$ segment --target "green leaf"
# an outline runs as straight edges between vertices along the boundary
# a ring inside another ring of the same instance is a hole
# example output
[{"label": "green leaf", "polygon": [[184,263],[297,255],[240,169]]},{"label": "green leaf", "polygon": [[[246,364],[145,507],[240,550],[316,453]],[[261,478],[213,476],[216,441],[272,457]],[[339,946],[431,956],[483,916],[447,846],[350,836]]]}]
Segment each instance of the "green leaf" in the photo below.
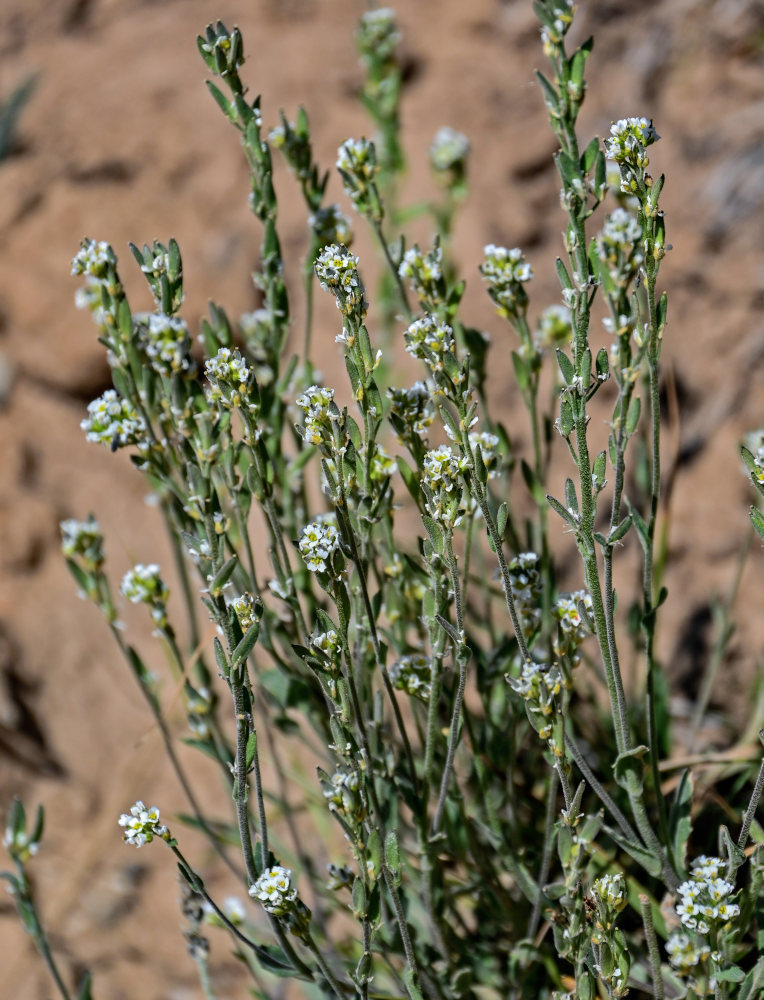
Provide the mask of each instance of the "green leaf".
[{"label": "green leaf", "polygon": [[237,113],[232,103],[226,98],[215,84],[210,81],[205,81],[210,93],[215,101],[221,109],[226,117],[233,123],[237,123]]},{"label": "green leaf", "polygon": [[588,173],[594,164],[599,150],[599,137],[594,137],[589,143],[581,157],[580,166],[583,173]]},{"label": "green leaf", "polygon": [[754,507],[752,507],[750,511],[750,518],[754,528],[760,537],[764,542],[764,516],[760,510]]},{"label": "green leaf", "polygon": [[612,545],[622,539],[626,534],[630,528],[632,523],[632,518],[630,514],[624,517],[620,524],[615,527],[608,537],[607,541],[608,545]]},{"label": "green leaf", "polygon": [[564,489],[566,505],[569,511],[576,515],[579,513],[579,506],[575,486],[572,479],[569,477],[566,479]]},{"label": "green leaf", "polygon": [[404,983],[411,1000],[424,1000],[422,992],[418,984],[417,978],[413,969],[407,966],[403,974]]},{"label": "green leaf", "polygon": [[244,661],[250,654],[258,639],[260,629],[259,620],[251,625],[235,648],[232,655],[232,663],[235,666]]},{"label": "green leaf", "polygon": [[618,785],[628,791],[633,790],[636,785],[641,787],[644,779],[644,766],[643,757],[650,752],[646,745],[641,745],[618,755],[613,765],[614,776]]},{"label": "green leaf", "polygon": [[573,287],[572,281],[562,260],[558,257],[556,260],[555,265],[559,280],[563,289],[571,290]]},{"label": "green leaf", "polygon": [[90,972],[86,971],[80,984],[77,994],[77,1000],[92,1000],[91,986],[92,984],[92,977]]},{"label": "green leaf", "polygon": [[226,561],[210,582],[209,587],[209,591],[212,596],[216,596],[220,594],[224,586],[230,579],[238,564],[238,556],[234,554]]},{"label": "green leaf", "polygon": [[432,518],[423,513],[422,520],[434,549],[438,555],[442,555],[445,547],[445,540],[442,529]]},{"label": "green leaf", "polygon": [[573,430],[574,424],[574,416],[572,404],[570,400],[566,395],[562,397],[560,407],[560,430],[565,439],[569,438]]},{"label": "green leaf", "polygon": [[556,354],[559,367],[566,385],[571,385],[575,376],[575,369],[572,361],[562,349],[558,348]]},{"label": "green leaf", "polygon": [[744,981],[745,975],[744,971],[737,966],[730,966],[728,968],[715,972],[715,980],[723,982],[732,982],[736,983]]},{"label": "green leaf", "polygon": [[213,642],[213,646],[216,663],[223,677],[228,677],[230,669],[222,644],[219,638],[215,635]]},{"label": "green leaf", "polygon": [[[545,102],[550,110],[557,110],[559,103],[559,94],[547,78],[540,72],[536,70],[536,76],[542,88]],[[534,7],[539,7],[539,4],[534,4]]]},{"label": "green leaf", "polygon": [[613,840],[635,860],[636,860],[649,875],[656,877],[660,875],[662,866],[661,859],[657,857],[651,852],[642,846],[626,838],[616,829],[610,829],[609,833]]},{"label": "green leaf", "polygon": [[497,528],[499,537],[503,536],[508,520],[509,510],[506,501],[503,501],[500,506],[497,513]]},{"label": "green leaf", "polygon": [[255,731],[252,731],[249,736],[246,745],[245,760],[247,772],[252,765],[257,751],[257,735]]},{"label": "green leaf", "polygon": [[631,401],[627,414],[626,427],[626,432],[629,437],[635,432],[641,415],[641,400],[639,396],[635,396]]},{"label": "green leaf", "polygon": [[549,494],[547,494],[546,498],[551,507],[574,529],[578,529],[578,523],[572,514],[555,498]]}]

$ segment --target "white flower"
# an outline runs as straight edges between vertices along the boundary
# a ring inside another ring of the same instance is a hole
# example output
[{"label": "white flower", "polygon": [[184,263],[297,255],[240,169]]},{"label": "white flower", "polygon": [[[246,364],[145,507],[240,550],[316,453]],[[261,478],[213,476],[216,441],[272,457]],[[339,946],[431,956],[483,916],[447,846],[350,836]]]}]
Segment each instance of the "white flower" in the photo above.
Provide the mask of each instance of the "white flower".
[{"label": "white flower", "polygon": [[160,567],[156,564],[143,565],[137,564],[127,572],[123,578],[119,591],[132,603],[145,603],[163,608],[169,595],[169,591],[162,580],[160,574]]},{"label": "white flower", "polygon": [[509,249],[491,244],[484,246],[484,261],[479,268],[482,276],[488,287],[489,294],[503,315],[514,315],[527,309],[527,294],[522,286],[533,278],[533,270],[530,264],[526,261],[520,248]]},{"label": "white flower", "polygon": [[442,279],[442,248],[438,245],[425,254],[416,244],[405,252],[398,269],[400,277],[410,279],[412,289],[420,299],[431,299],[437,297],[437,283]]},{"label": "white flower", "polygon": [[431,663],[430,658],[421,653],[403,655],[390,666],[389,673],[393,686],[422,701],[428,702],[431,694]]},{"label": "white flower", "polygon": [[188,370],[191,365],[189,350],[190,345],[188,329],[184,321],[176,316],[170,316],[163,313],[152,313],[147,318],[141,317],[137,328],[140,341],[153,367],[158,373],[169,377],[175,372]]},{"label": "white flower", "polygon": [[293,909],[297,898],[297,889],[291,885],[291,870],[277,865],[263,871],[255,883],[249,887],[249,895],[260,900],[267,912],[275,916],[283,916]]},{"label": "white flower", "polygon": [[619,911],[626,906],[628,899],[628,893],[624,875],[620,873],[603,875],[593,883],[592,889],[593,895],[610,908]]},{"label": "white flower", "polygon": [[390,8],[379,8],[365,12],[361,17],[357,37],[359,48],[365,57],[383,61],[387,61],[391,58],[400,39],[400,34],[397,28],[395,17],[395,11]]},{"label": "white flower", "polygon": [[470,145],[468,138],[462,133],[457,131],[450,127],[444,126],[439,129],[434,138],[430,147],[429,153],[431,165],[436,172],[444,172],[462,169],[469,153]]},{"label": "white flower", "polygon": [[332,556],[339,546],[339,535],[332,515],[324,515],[309,523],[303,530],[298,544],[300,552],[310,572],[321,573],[326,572]]},{"label": "white flower", "polygon": [[155,836],[166,839],[170,836],[167,826],[159,824],[160,812],[157,807],[147,808],[140,799],[131,808],[129,813],[122,814],[119,819],[119,825],[126,828],[123,837],[125,843],[139,847],[151,842]]},{"label": "white flower", "polygon": [[684,933],[675,933],[670,936],[666,942],[665,948],[668,955],[670,964],[687,976],[695,967],[707,959],[711,953],[709,945],[694,940]]},{"label": "white flower", "polygon": [[305,420],[302,427],[298,427],[298,431],[307,443],[316,445],[330,442],[332,435],[330,421],[337,416],[337,411],[333,406],[334,390],[316,385],[312,385],[300,396],[295,400],[296,404],[303,412]]},{"label": "white flower", "polygon": [[690,879],[681,884],[677,891],[681,901],[676,907],[676,912],[684,926],[701,934],[707,934],[712,927],[718,927],[727,924],[740,914],[740,906],[736,903],[727,900],[735,891],[734,884],[718,874],[726,869],[722,858],[701,856],[692,862]]},{"label": "white flower", "polygon": [[404,334],[406,345],[406,351],[415,357],[426,362],[432,371],[441,370],[444,365],[444,359],[447,354],[452,353],[455,345],[452,327],[432,315],[428,314],[423,317],[411,323]]},{"label": "white flower", "polygon": [[364,291],[358,271],[358,259],[344,245],[330,244],[322,249],[315,261],[314,268],[322,289],[334,293],[338,308],[345,316],[355,312],[365,313],[366,305],[363,295]]},{"label": "white flower", "polygon": [[232,601],[232,606],[237,617],[241,630],[245,633],[254,625],[259,621],[261,608],[256,598],[250,593],[245,593]]},{"label": "white flower", "polygon": [[250,411],[257,410],[256,405],[250,401],[255,376],[238,350],[231,350],[226,347],[221,347],[215,356],[205,361],[205,374],[211,386],[207,393],[210,402],[217,403],[227,409],[243,405]]},{"label": "white flower", "polygon": [[91,514],[86,521],[80,521],[73,519],[68,519],[61,522],[60,527],[62,538],[62,552],[68,559],[80,559],[87,569],[95,569],[103,564],[103,539],[98,522]]},{"label": "white flower", "polygon": [[102,443],[114,448],[138,443],[145,434],[145,423],[128,401],[121,398],[114,389],[110,389],[89,404],[87,409],[88,415],[81,423],[81,428],[86,431],[86,438],[88,442]]},{"label": "white flower", "polygon": [[115,262],[113,252],[109,244],[103,241],[97,242],[91,239],[85,238],[82,242],[79,250],[72,261],[72,275],[84,274],[97,278],[102,278],[105,274],[108,265]]},{"label": "white flower", "polygon": [[616,160],[628,158],[630,154],[640,146],[645,147],[656,141],[660,138],[655,129],[652,120],[645,117],[628,117],[612,123],[610,129],[611,139],[605,140],[605,153],[611,159]]},{"label": "white flower", "polygon": [[428,428],[432,425],[434,416],[434,406],[431,390],[422,381],[418,381],[409,388],[388,388],[387,392],[391,400],[392,412],[398,416],[405,426],[420,438],[425,436]]},{"label": "white flower", "polygon": [[488,473],[488,477],[492,479],[498,477],[500,473],[498,466],[498,457],[497,450],[500,442],[497,436],[488,432],[474,432],[469,434],[469,439],[473,452],[479,444],[481,451],[482,459]]},{"label": "white flower", "polygon": [[539,319],[538,330],[535,338],[536,346],[541,349],[562,346],[570,342],[573,336],[571,312],[565,305],[555,304],[544,310]]},{"label": "white flower", "polygon": [[358,182],[372,179],[378,168],[376,164],[374,144],[365,138],[357,139],[347,138],[338,149],[336,165],[339,169],[349,174]]}]

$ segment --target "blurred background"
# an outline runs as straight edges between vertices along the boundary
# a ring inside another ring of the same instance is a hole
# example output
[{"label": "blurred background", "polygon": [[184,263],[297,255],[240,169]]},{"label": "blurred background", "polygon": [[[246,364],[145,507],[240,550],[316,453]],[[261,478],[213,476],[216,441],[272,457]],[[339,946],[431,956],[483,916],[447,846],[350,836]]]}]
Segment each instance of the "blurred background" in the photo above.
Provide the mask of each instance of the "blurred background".
[{"label": "blurred background", "polygon": [[[77,599],[59,552],[59,520],[95,512],[106,534],[108,566],[116,581],[132,561],[169,561],[164,533],[126,456],[86,444],[79,426],[87,403],[110,385],[106,361],[89,318],[75,309],[70,260],[84,235],[109,241],[123,260],[123,276],[134,310],[149,307],[149,294],[126,246],[176,236],[185,259],[185,317],[194,330],[212,298],[234,316],[259,305],[250,277],[262,237],[247,208],[247,171],[236,135],[207,94],[195,37],[212,18],[243,29],[250,94],[262,93],[265,126],[304,105],[310,117],[318,163],[331,169],[340,141],[372,132],[357,97],[362,78],[352,34],[365,4],[343,0],[0,0],[0,739],[0,815],[15,794],[46,805],[49,827],[32,871],[53,945],[69,977],[87,964],[100,997],[184,998],[200,995],[193,963],[185,956],[174,869],[160,846],[137,853],[123,847],[115,820],[137,798],[160,805],[165,815],[182,808],[182,799],[140,694],[120,661],[97,611]],[[753,498],[736,450],[744,432],[764,425],[764,4],[750,0],[591,0],[580,5],[572,41],[595,34],[580,131],[605,136],[612,120],[632,114],[653,117],[662,139],[652,150],[653,172],[668,174],[662,200],[672,249],[660,272],[669,300],[664,392],[669,602],[661,625],[659,652],[670,676],[676,718],[690,711],[715,636],[714,611],[732,588],[748,533],[747,507]],[[533,70],[544,63],[531,0],[412,0],[398,5],[405,76],[402,124],[408,171],[399,195],[402,205],[435,198],[426,153],[438,127],[449,125],[470,137],[470,195],[455,224],[454,258],[469,284],[463,312],[495,342],[490,389],[519,452],[527,446],[525,425],[509,382],[514,336],[493,313],[476,271],[485,242],[523,247],[537,274],[530,291],[535,312],[560,299],[552,263],[562,247],[553,136]],[[738,626],[724,657],[707,722],[708,745],[727,747],[739,740],[762,663],[764,554],[756,540],[744,568],[734,611]],[[0,897],[0,997],[31,1000],[52,994],[46,972],[16,920],[11,900]],[[305,212],[293,180],[276,156],[282,245],[292,273],[299,330],[299,268],[308,243]],[[316,350],[327,383],[343,378],[334,340],[337,311],[320,295]],[[221,995],[243,995],[244,983],[222,935],[213,941],[212,966]],[[191,833],[183,841],[220,896],[230,888]],[[368,278],[377,268],[375,249],[356,218],[356,251]],[[218,784],[194,755],[187,762],[214,803],[226,804]],[[156,657],[143,616],[123,616],[143,639],[148,662]],[[170,718],[181,721],[167,688],[162,698]],[[329,192],[351,212],[335,175]],[[419,220],[412,236],[428,241],[428,223]]]}]

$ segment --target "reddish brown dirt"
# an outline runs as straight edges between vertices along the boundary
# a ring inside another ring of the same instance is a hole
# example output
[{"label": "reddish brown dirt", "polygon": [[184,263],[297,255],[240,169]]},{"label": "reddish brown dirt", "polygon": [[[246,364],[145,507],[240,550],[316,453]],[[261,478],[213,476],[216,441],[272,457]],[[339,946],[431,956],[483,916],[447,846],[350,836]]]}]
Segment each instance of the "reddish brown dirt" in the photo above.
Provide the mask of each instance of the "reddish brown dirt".
[{"label": "reddish brown dirt", "polygon": [[[241,25],[248,49],[247,79],[262,96],[266,122],[304,102],[311,117],[319,162],[330,165],[340,140],[369,129],[355,97],[360,78],[350,32],[363,5],[345,0],[219,1],[5,0],[0,11],[0,94],[5,95],[29,72],[39,73],[39,86],[21,121],[14,157],[0,163],[0,361],[15,377],[0,412],[0,810],[15,792],[47,806],[50,826],[34,870],[53,944],[68,977],[84,962],[93,969],[100,997],[182,998],[201,995],[180,934],[174,875],[160,847],[131,853],[120,844],[115,818],[138,795],[177,810],[183,804],[139,694],[117,657],[97,612],[77,600],[58,551],[58,521],[94,509],[105,527],[112,572],[117,578],[131,560],[169,559],[159,525],[143,501],[146,487],[124,458],[86,444],[78,425],[88,400],[107,387],[107,364],[86,319],[74,309],[68,262],[83,235],[109,240],[125,260],[124,272],[137,309],[147,298],[125,244],[176,235],[184,252],[188,320],[196,321],[212,297],[236,315],[255,303],[249,276],[261,237],[246,208],[246,171],[236,138],[206,93],[194,36],[212,16]],[[673,249],[662,273],[671,300],[665,352],[679,404],[667,429],[667,474],[674,472],[667,581],[671,593],[660,648],[674,681],[678,704],[695,696],[708,641],[708,602],[731,582],[751,499],[735,448],[744,431],[764,423],[764,335],[761,243],[764,185],[762,4],[751,0],[668,0],[635,4],[622,0],[594,0],[584,5],[575,30],[597,35],[582,123],[584,134],[605,134],[612,118],[651,114],[664,139],[654,148],[653,167],[669,176],[663,200]],[[424,0],[399,6],[409,75],[402,122],[411,165],[403,196],[411,202],[432,196],[425,155],[434,130],[447,123],[467,133],[473,145],[470,200],[457,225],[456,256],[470,283],[465,309],[493,333],[497,355],[491,389],[520,445],[524,434],[507,381],[511,340],[484,300],[475,271],[484,242],[526,246],[539,277],[534,288],[540,307],[559,298],[551,265],[561,246],[552,138],[532,69],[543,62],[530,2]],[[737,613],[739,626],[712,702],[741,723],[761,654],[762,551],[757,541],[745,571]],[[34,1000],[53,991],[8,902],[0,902],[0,996]],[[295,261],[304,247],[304,212],[291,180],[279,166],[283,244]],[[220,940],[213,955],[221,995],[244,995]],[[321,303],[321,344],[333,356],[334,307]],[[203,847],[188,835],[189,851],[204,865]],[[372,245],[361,237],[356,248],[369,261]],[[219,784],[206,771],[198,777],[215,793]],[[212,875],[214,888],[226,892],[226,879]]]}]

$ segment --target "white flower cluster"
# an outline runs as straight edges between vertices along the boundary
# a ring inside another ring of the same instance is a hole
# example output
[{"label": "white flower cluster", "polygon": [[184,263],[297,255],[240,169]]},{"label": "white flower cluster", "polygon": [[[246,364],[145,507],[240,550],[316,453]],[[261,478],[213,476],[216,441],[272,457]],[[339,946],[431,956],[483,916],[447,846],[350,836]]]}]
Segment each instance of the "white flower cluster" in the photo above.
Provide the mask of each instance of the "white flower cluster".
[{"label": "white flower cluster", "polygon": [[315,649],[321,652],[330,660],[334,660],[340,650],[340,639],[336,630],[332,629],[322,633],[314,633],[310,638],[310,645]]},{"label": "white flower cluster", "polygon": [[640,241],[642,234],[642,229],[636,216],[622,207],[618,207],[606,217],[601,233],[601,238],[606,244],[628,250]]},{"label": "white flower cluster", "polygon": [[255,883],[249,887],[248,891],[250,896],[259,900],[267,912],[275,916],[283,916],[293,910],[298,896],[296,887],[291,885],[291,870],[277,865],[263,871]]},{"label": "white flower cluster", "polygon": [[367,813],[366,805],[358,772],[339,770],[327,781],[323,781],[323,795],[329,805],[329,809],[355,824],[363,822]]},{"label": "white flower cluster", "polygon": [[82,242],[79,250],[72,260],[72,275],[88,275],[94,278],[101,278],[105,275],[108,265],[115,262],[113,252],[108,243],[85,238]]},{"label": "white flower cluster", "polygon": [[327,572],[332,556],[339,546],[339,535],[335,524],[333,515],[323,515],[310,522],[303,530],[298,544],[299,550],[310,572],[320,573]]},{"label": "white flower cluster", "polygon": [[618,912],[624,908],[628,901],[628,893],[625,878],[622,873],[603,875],[592,884],[592,892],[594,897],[610,908]]},{"label": "white flower cluster", "polygon": [[87,442],[102,443],[109,446],[113,449],[139,443],[145,434],[145,424],[142,417],[135,411],[128,401],[121,398],[114,389],[110,389],[89,404],[87,408],[88,416],[82,421],[80,426],[86,433]]},{"label": "white flower cluster", "polygon": [[359,309],[362,315],[365,311],[365,304],[363,296],[364,290],[358,271],[358,259],[344,245],[330,244],[319,253],[315,263],[315,272],[323,289],[332,292],[335,296],[338,308],[344,315],[348,315]]},{"label": "white flower cluster", "polygon": [[552,349],[566,345],[572,340],[573,335],[571,311],[565,306],[560,304],[555,304],[545,309],[538,320],[538,328],[535,338],[536,347],[541,350],[546,349]]},{"label": "white flower cluster", "polygon": [[238,407],[246,408],[250,412],[255,412],[258,406],[250,400],[255,376],[237,349],[231,350],[226,347],[221,347],[215,356],[205,361],[205,374],[210,384],[207,397],[211,403],[216,403],[227,409]]},{"label": "white flower cluster", "polygon": [[375,442],[374,449],[371,460],[370,467],[370,476],[372,481],[379,482],[386,480],[393,476],[397,469],[396,463],[381,444]]},{"label": "white flower cluster", "polygon": [[545,25],[541,29],[541,36],[545,54],[550,55],[549,48],[552,43],[559,43],[567,32],[572,22],[574,5],[574,0],[560,0],[559,5],[553,9],[553,24],[551,28]]},{"label": "white flower cluster", "polygon": [[455,345],[452,327],[432,315],[428,314],[410,324],[404,334],[406,345],[405,350],[413,356],[424,361],[432,371],[438,371],[443,369],[445,356],[452,353]]},{"label": "white flower cluster", "polygon": [[455,454],[450,446],[445,445],[429,451],[425,454],[423,464],[424,474],[421,482],[432,492],[432,500],[425,503],[426,511],[437,521],[441,521],[449,527],[456,527],[462,518],[458,514],[459,503],[462,495],[461,474],[467,467],[467,460]]},{"label": "white flower cluster", "polygon": [[374,144],[365,138],[357,139],[349,138],[338,148],[336,166],[349,175],[360,185],[372,179],[378,170],[376,159]]},{"label": "white flower cluster", "polygon": [[131,807],[130,812],[121,815],[118,822],[126,830],[122,837],[125,843],[139,847],[151,842],[155,836],[165,839],[169,839],[169,831],[167,826],[160,824],[160,810],[156,807],[147,808],[140,799]]},{"label": "white flower cluster", "polygon": [[708,944],[696,941],[686,934],[682,933],[674,933],[667,939],[665,947],[671,965],[684,975],[690,975],[696,967],[708,959],[711,954],[711,949]]},{"label": "white flower cluster", "polygon": [[103,538],[99,524],[91,514],[86,521],[79,521],[75,519],[67,519],[59,523],[62,537],[62,552],[67,558],[79,560],[89,570],[95,570],[103,564]]},{"label": "white flower cluster", "polygon": [[739,904],[728,900],[735,890],[734,884],[720,874],[725,870],[725,864],[721,858],[703,855],[692,861],[690,879],[681,884],[677,890],[681,900],[676,907],[676,912],[684,926],[703,935],[708,934],[712,927],[717,928],[725,925],[740,914]]},{"label": "white flower cluster", "polygon": [[166,603],[170,592],[160,577],[160,567],[156,564],[143,565],[138,563],[126,573],[120,585],[120,593],[132,603],[146,603],[152,607],[152,617],[157,625],[162,628],[166,623]]},{"label": "white flower cluster", "polygon": [[611,138],[605,141],[605,154],[618,164],[621,180],[620,189],[623,194],[631,195],[643,193],[648,179],[645,170],[649,162],[645,148],[660,138],[653,125],[652,120],[644,117],[631,117],[614,122],[610,127]]},{"label": "white flower cluster", "polygon": [[496,478],[500,475],[500,471],[498,467],[499,462],[499,458],[497,450],[499,445],[499,437],[489,432],[483,432],[474,432],[469,434],[469,438],[470,444],[473,450],[479,445],[480,446],[482,458],[490,479]]},{"label": "white flower cluster", "polygon": [[555,665],[550,667],[534,662],[523,662],[519,676],[507,678],[509,685],[526,703],[530,718],[540,738],[545,739],[554,738],[551,721],[555,711],[555,696],[559,694],[563,680],[559,668]]},{"label": "white flower cluster", "polygon": [[396,660],[389,668],[390,679],[394,687],[424,702],[429,702],[431,691],[431,662],[428,656],[421,653],[405,655]]},{"label": "white flower cluster", "polygon": [[420,300],[433,301],[438,299],[437,286],[442,277],[442,262],[443,254],[442,249],[439,245],[425,253],[416,244],[405,252],[398,269],[400,277],[409,279],[413,290]]},{"label": "white flower cluster", "polygon": [[607,156],[614,161],[619,162],[640,158],[645,147],[656,141],[660,138],[655,129],[652,120],[645,117],[628,117],[611,124],[610,130],[611,138],[605,140],[605,151]]},{"label": "white flower cluster", "polygon": [[592,608],[591,596],[585,590],[579,590],[566,595],[561,595],[553,606],[552,613],[558,623],[559,627],[553,639],[553,647],[556,657],[568,656],[575,665],[580,659],[578,648],[588,634],[578,608],[579,600],[589,612]]},{"label": "white flower cluster", "polygon": [[39,852],[41,832],[37,829],[26,831],[24,821],[19,825],[13,824],[12,815],[14,810],[10,810],[8,820],[2,839],[2,845],[12,859],[23,862],[31,856],[35,856]]},{"label": "white flower cluster", "polygon": [[398,416],[404,425],[420,438],[425,436],[434,419],[434,406],[430,389],[422,381],[418,381],[409,388],[388,388],[388,395],[391,400],[391,408],[393,413]]},{"label": "white flower cluster", "polygon": [[308,222],[316,240],[323,246],[334,244],[349,246],[353,238],[352,221],[341,211],[338,204],[332,203],[319,209],[309,216]]},{"label": "white flower cluster", "polygon": [[436,173],[443,173],[455,171],[463,171],[470,148],[469,140],[464,134],[448,126],[439,128],[430,146],[429,155],[431,166]]},{"label": "white flower cluster", "polygon": [[247,592],[241,595],[232,601],[232,606],[243,633],[245,633],[254,625],[259,621],[259,608],[257,600],[252,594]]},{"label": "white flower cluster", "polygon": [[490,296],[502,312],[509,315],[514,315],[527,304],[527,296],[522,286],[533,278],[533,270],[530,264],[526,261],[520,248],[509,249],[491,244],[484,246],[484,261],[479,268],[483,280],[487,283]]},{"label": "white flower cluster", "polygon": [[161,313],[149,314],[145,321],[138,324],[138,335],[144,350],[150,361],[152,366],[157,373],[168,377],[176,372],[189,370],[191,363],[189,352],[190,343],[187,325],[181,318]]},{"label": "white flower cluster", "polygon": [[536,630],[540,621],[541,614],[540,605],[542,590],[541,580],[538,568],[539,558],[537,554],[533,552],[521,553],[510,562],[509,570],[513,593],[516,606],[526,638],[530,637]]},{"label": "white flower cluster", "polygon": [[373,57],[381,61],[386,61],[391,58],[400,39],[400,35],[396,23],[394,10],[387,8],[379,8],[365,12],[361,17],[357,35],[358,45],[363,55]]},{"label": "white flower cluster", "polygon": [[304,441],[310,444],[331,444],[332,434],[330,422],[336,417],[336,409],[332,409],[334,390],[316,385],[312,385],[300,396],[295,401],[297,406],[304,412],[304,422],[302,426],[297,428]]}]

